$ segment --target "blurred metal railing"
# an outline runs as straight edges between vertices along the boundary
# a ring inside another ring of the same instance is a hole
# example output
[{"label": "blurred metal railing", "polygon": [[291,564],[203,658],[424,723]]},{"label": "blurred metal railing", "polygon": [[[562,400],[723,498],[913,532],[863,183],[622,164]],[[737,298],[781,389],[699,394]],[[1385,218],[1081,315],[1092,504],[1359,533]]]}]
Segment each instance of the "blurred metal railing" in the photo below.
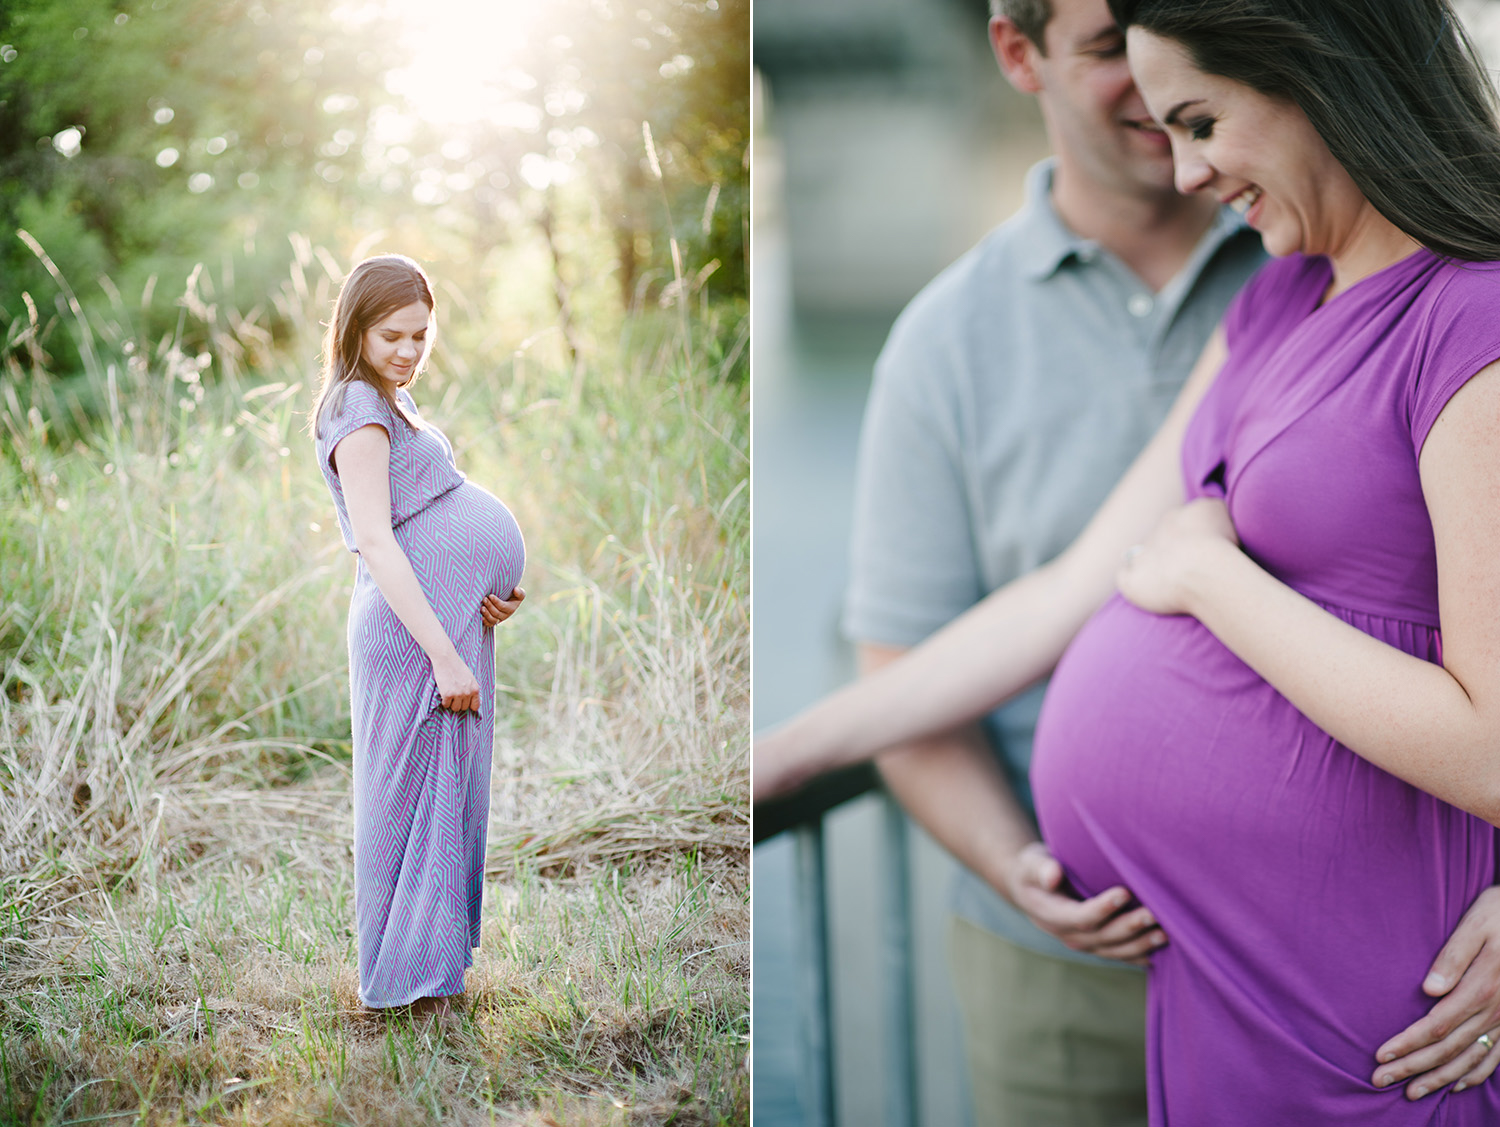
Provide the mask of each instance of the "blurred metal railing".
[{"label": "blurred metal railing", "polygon": [[819,777],[790,796],[754,805],[753,836],[756,845],[782,833],[792,834],[794,844],[799,966],[805,998],[803,1038],[810,1058],[808,1097],[804,1105],[806,1127],[837,1127],[836,1032],[832,1003],[824,819],[835,808],[871,792],[878,792],[883,808],[885,855],[883,868],[884,900],[883,946],[885,1127],[919,1127],[913,973],[910,872],[907,820],[901,808],[882,790],[879,775],[871,765],[863,764]]}]

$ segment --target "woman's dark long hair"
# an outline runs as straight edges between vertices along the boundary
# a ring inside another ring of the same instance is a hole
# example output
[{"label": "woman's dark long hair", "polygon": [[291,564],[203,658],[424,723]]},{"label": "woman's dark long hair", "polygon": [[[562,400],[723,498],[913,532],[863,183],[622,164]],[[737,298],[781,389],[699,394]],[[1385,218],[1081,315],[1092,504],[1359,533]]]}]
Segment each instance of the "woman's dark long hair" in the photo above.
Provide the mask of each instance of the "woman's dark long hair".
[{"label": "woman's dark long hair", "polygon": [[[435,308],[430,282],[418,263],[403,255],[388,254],[365,259],[352,270],[343,283],[324,339],[322,380],[309,417],[314,436],[320,436],[323,417],[339,412],[347,385],[357,379],[370,385],[388,402],[397,415],[417,426],[401,409],[387,385],[362,359],[364,332],[390,314],[413,303],[425,304],[430,314]],[[414,367],[411,379],[416,379],[421,364]]]},{"label": "woman's dark long hair", "polygon": [[1496,124],[1496,97],[1470,40],[1447,0],[1109,0],[1110,11],[1122,28],[1136,26],[1181,45],[1200,69],[1297,104],[1372,205],[1403,232],[1440,255],[1467,261],[1500,260],[1500,131]]}]

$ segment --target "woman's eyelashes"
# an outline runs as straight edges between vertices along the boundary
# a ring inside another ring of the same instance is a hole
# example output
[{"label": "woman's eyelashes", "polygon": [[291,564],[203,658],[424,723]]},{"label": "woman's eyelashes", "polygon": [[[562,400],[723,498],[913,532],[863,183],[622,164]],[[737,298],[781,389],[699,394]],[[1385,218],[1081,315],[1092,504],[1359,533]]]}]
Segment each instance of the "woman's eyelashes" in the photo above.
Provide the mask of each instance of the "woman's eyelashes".
[{"label": "woman's eyelashes", "polygon": [[1188,130],[1191,138],[1196,141],[1208,140],[1212,134],[1216,119],[1212,117],[1204,117],[1185,121],[1184,125]]}]

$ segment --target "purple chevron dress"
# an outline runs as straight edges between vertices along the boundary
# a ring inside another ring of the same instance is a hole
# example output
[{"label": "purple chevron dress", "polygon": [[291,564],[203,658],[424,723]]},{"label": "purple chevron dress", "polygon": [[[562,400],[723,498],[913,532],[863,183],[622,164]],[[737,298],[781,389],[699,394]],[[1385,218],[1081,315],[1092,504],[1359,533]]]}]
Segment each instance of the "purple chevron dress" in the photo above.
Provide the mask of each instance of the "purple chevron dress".
[{"label": "purple chevron dress", "polygon": [[[1051,683],[1038,728],[1032,776],[1042,831],[1080,893],[1124,883],[1157,916],[1171,941],[1150,960],[1147,1049],[1151,1127],[1475,1127],[1500,1124],[1500,1079],[1408,1102],[1400,1085],[1378,1091],[1371,1084],[1377,1046],[1428,1012],[1434,1001],[1419,989],[1429,965],[1474,898],[1497,880],[1497,830],[1372,765],[1319,729],[1193,617],[1150,615],[1115,595],[1077,635]],[[1181,463],[1187,497],[1224,497],[1245,550],[1269,572],[1354,628],[1425,662],[1442,663],[1438,554],[1418,464],[1424,441],[1451,396],[1500,354],[1500,263],[1458,264],[1422,250],[1321,301],[1333,274],[1327,258],[1294,255],[1268,264],[1232,304],[1224,319],[1230,356],[1186,429]]]},{"label": "purple chevron dress", "polygon": [[[524,542],[513,516],[497,498],[471,482],[456,468],[451,444],[431,422],[415,430],[369,384],[350,382],[339,411],[322,420],[316,448],[348,548],[358,552],[332,455],[340,439],[369,423],[385,428],[390,440],[390,488],[393,531],[437,617],[480,685],[480,712],[456,712],[443,708],[429,660],[390,607],[360,559],[348,622],[354,760],[355,892],[361,1000],[370,1007],[402,1006],[422,997],[458,994],[478,944],[494,718],[494,635],[481,624],[480,602],[487,593],[508,598],[523,574]],[[410,417],[421,418],[404,389],[397,398]]]}]

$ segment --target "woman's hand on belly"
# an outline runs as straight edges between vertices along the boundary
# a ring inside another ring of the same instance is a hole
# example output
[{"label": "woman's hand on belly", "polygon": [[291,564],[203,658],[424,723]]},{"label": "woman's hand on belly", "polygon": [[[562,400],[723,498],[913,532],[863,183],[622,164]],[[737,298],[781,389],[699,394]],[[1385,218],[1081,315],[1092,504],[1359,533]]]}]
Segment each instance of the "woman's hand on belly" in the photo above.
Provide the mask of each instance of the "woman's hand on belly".
[{"label": "woman's hand on belly", "polygon": [[1129,549],[1117,576],[1118,591],[1132,604],[1151,613],[1163,615],[1190,614],[1196,577],[1214,566],[1215,555],[1227,548],[1238,548],[1238,539],[1225,502],[1204,496],[1167,513],[1145,541]]},{"label": "woman's hand on belly", "polygon": [[519,607],[525,596],[524,590],[517,585],[508,600],[502,600],[496,595],[486,595],[481,602],[480,612],[484,628],[491,629],[510,618]]},{"label": "woman's hand on belly", "polygon": [[1063,891],[1063,869],[1044,844],[1034,843],[1023,848],[1012,861],[1006,891],[1008,898],[1041,928],[1075,951],[1145,966],[1149,955],[1168,941],[1149,910],[1142,907],[1130,908],[1134,896],[1124,887],[1110,888],[1087,900],[1079,900]]}]

